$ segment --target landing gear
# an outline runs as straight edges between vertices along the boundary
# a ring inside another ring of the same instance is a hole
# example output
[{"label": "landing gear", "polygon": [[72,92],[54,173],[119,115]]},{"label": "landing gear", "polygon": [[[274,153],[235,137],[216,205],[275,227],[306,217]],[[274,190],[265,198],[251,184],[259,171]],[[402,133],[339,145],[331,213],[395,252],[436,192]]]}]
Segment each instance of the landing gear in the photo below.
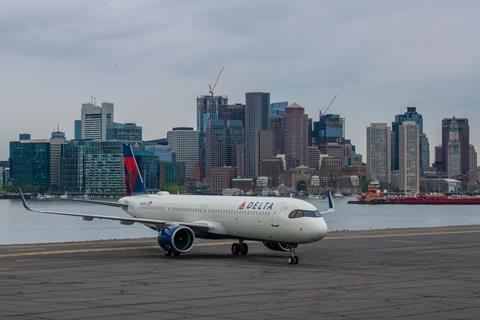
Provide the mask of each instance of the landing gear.
[{"label": "landing gear", "polygon": [[296,245],[291,244],[290,246],[289,244],[290,254],[290,255],[287,260],[288,264],[298,264],[299,260],[298,256],[295,255],[295,253]]},{"label": "landing gear", "polygon": [[240,243],[233,243],[231,249],[232,254],[235,255],[247,255],[248,251],[248,245],[242,241],[238,242]]},{"label": "landing gear", "polygon": [[174,251],[174,252],[167,250],[165,250],[164,253],[164,255],[168,257],[173,256],[180,256],[180,252]]}]

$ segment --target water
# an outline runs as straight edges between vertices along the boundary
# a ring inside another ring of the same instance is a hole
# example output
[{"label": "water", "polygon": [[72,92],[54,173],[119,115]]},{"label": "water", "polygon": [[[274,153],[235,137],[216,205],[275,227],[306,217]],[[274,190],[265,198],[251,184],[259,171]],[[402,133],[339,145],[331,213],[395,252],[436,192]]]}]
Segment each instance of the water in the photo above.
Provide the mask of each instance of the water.
[{"label": "water", "polygon": [[[138,224],[127,226],[121,225],[117,222],[103,220],[85,221],[80,218],[32,213],[25,210],[19,200],[0,200],[0,244],[15,244],[90,240],[111,239],[122,239],[146,237],[155,237],[157,233],[142,225]],[[325,216],[330,231],[337,230],[361,230],[410,227],[430,227],[460,225],[480,225],[480,206],[463,206],[459,205],[449,206],[405,205],[350,205],[346,203],[347,198],[336,198],[336,212]],[[50,210],[93,214],[127,216],[121,209],[84,203],[64,201],[51,201],[31,200],[30,203],[32,207]],[[309,200],[322,211],[326,209],[327,203],[323,200]]]}]

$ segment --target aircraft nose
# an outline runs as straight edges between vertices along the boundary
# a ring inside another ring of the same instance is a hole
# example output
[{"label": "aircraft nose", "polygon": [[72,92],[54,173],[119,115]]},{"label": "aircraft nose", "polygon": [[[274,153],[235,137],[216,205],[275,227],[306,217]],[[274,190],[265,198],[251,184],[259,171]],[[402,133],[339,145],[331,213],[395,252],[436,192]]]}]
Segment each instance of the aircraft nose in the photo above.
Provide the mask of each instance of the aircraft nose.
[{"label": "aircraft nose", "polygon": [[328,227],[323,217],[322,217],[318,219],[315,225],[316,225],[315,236],[317,240],[324,238],[328,231]]}]

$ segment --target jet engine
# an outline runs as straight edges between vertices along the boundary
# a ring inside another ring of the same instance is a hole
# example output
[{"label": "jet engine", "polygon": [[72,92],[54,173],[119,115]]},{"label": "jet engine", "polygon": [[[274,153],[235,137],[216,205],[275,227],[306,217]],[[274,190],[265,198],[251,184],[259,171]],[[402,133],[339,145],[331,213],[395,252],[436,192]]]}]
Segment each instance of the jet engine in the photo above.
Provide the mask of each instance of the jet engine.
[{"label": "jet engine", "polygon": [[275,251],[290,251],[289,246],[287,243],[279,242],[268,241],[264,241],[263,244],[268,248]]},{"label": "jet engine", "polygon": [[178,255],[189,251],[193,248],[195,240],[195,235],[193,231],[187,227],[176,224],[163,228],[159,233],[158,238],[158,242],[161,248],[165,250],[165,255]]}]

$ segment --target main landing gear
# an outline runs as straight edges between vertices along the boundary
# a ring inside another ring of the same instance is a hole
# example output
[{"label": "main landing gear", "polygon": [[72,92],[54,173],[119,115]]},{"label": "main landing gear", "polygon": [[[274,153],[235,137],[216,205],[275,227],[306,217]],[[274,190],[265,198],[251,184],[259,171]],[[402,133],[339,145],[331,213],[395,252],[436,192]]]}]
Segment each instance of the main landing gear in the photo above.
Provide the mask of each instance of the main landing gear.
[{"label": "main landing gear", "polygon": [[290,255],[287,260],[288,264],[298,264],[299,260],[298,256],[295,255],[295,253],[296,245],[289,245]]},{"label": "main landing gear", "polygon": [[239,243],[233,243],[231,247],[231,251],[233,255],[247,255],[248,251],[248,245],[242,240],[240,240]]}]

